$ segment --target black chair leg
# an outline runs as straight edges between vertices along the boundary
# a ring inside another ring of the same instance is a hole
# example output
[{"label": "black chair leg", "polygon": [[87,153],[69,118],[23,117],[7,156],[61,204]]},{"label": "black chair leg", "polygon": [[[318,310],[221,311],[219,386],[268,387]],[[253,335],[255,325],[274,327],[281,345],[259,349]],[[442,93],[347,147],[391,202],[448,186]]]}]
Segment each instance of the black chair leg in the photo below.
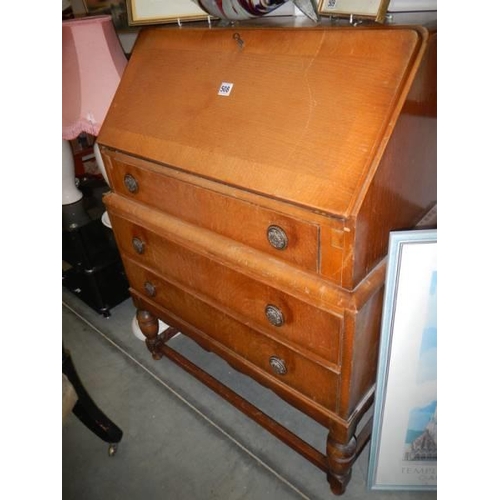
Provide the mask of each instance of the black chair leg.
[{"label": "black chair leg", "polygon": [[112,445],[109,450],[110,455],[114,454],[116,449],[116,445],[122,438],[123,434],[122,430],[107,417],[99,408],[90,397],[82,383],[77,373],[69,353],[63,348],[63,353],[62,372],[66,375],[73,386],[78,396],[78,400],[73,409],[73,413],[77,416],[80,421],[96,435],[104,441]]}]

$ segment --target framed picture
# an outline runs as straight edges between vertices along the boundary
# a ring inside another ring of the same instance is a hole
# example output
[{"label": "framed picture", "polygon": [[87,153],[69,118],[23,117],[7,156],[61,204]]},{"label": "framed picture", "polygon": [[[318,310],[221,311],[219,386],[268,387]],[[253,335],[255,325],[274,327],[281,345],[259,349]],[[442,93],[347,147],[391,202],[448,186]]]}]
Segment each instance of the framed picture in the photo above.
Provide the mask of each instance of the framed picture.
[{"label": "framed picture", "polygon": [[390,233],[381,333],[374,413],[374,421],[370,451],[368,475],[368,486],[374,490],[437,490],[437,229],[417,229],[410,231],[398,231]]},{"label": "framed picture", "polygon": [[350,17],[351,15],[357,18],[366,18],[375,20],[376,22],[383,23],[385,19],[385,17],[390,0],[318,0],[318,13],[321,15],[340,17]]},{"label": "framed picture", "polygon": [[159,2],[156,0],[127,0],[128,21],[129,25],[161,24],[166,23],[172,23],[182,21],[193,21],[206,20],[211,16],[191,0],[171,0]]}]

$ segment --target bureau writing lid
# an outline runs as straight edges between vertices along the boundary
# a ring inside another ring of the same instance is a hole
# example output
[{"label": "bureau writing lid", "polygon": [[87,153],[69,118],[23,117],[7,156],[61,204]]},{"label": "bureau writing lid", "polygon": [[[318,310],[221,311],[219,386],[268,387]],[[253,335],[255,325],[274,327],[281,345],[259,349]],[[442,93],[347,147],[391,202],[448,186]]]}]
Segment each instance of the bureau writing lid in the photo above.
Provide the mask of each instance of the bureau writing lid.
[{"label": "bureau writing lid", "polygon": [[234,186],[337,216],[347,216],[365,191],[377,167],[377,162],[390,135],[421,54],[426,37],[425,30],[408,28],[243,28],[149,28],[141,32],[99,136],[99,144]]}]

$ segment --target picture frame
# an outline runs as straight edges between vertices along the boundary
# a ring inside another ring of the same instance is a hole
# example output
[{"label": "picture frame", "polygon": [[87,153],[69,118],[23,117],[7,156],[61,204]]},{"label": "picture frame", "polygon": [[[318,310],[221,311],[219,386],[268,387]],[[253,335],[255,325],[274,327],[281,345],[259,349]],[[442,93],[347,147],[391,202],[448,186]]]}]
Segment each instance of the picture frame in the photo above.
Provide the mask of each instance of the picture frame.
[{"label": "picture frame", "polygon": [[384,23],[390,0],[318,0],[318,11],[319,15],[335,17],[352,17],[366,19],[371,19],[379,23]]},{"label": "picture frame", "polygon": [[172,0],[161,2],[154,0],[127,0],[128,23],[130,26],[154,24],[177,23],[184,21],[198,21],[210,19],[212,17],[191,0]]},{"label": "picture frame", "polygon": [[386,276],[386,287],[384,297],[372,436],[371,440],[368,473],[368,488],[372,490],[437,490],[437,228],[390,232]]}]

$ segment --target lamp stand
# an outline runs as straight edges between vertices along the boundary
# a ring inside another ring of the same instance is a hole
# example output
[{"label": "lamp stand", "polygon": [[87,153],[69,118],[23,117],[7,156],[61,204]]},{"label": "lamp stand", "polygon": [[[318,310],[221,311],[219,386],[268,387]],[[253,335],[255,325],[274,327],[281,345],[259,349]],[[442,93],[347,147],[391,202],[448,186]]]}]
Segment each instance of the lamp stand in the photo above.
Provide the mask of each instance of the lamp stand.
[{"label": "lamp stand", "polygon": [[75,180],[75,171],[73,153],[69,141],[63,139],[62,142],[62,205],[66,205],[74,203],[82,199],[83,195],[81,191],[76,187]]}]

